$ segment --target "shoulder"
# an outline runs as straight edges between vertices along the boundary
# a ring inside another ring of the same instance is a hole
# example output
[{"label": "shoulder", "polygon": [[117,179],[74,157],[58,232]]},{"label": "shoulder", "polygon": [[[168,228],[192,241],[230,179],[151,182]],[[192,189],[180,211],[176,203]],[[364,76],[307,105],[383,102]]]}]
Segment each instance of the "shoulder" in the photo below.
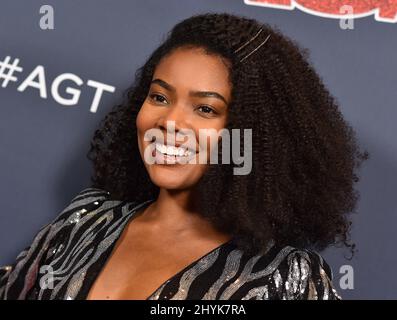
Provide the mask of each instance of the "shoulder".
[{"label": "shoulder", "polygon": [[40,267],[54,252],[54,248],[56,247],[70,235],[73,224],[71,220],[85,212],[93,211],[95,207],[101,206],[109,197],[109,193],[102,189],[90,187],[84,189],[79,192],[71,199],[66,207],[49,223],[40,228],[31,241],[30,245],[20,252],[12,265],[6,266],[0,268],[0,299],[12,298],[19,299],[23,299],[31,288],[37,276]]},{"label": "shoulder", "polygon": [[[50,230],[51,237],[51,242],[50,246],[65,244],[72,238],[74,242],[79,242],[79,237],[84,235],[85,231],[90,231],[92,226],[99,225],[102,220],[107,220],[107,226],[111,225],[110,221],[115,221],[122,216],[125,210],[118,210],[117,208],[129,203],[119,200],[111,200],[111,194],[106,190],[92,187],[88,187],[80,191],[72,198],[68,204],[48,225],[44,227]],[[94,234],[101,228],[94,228],[91,233]]]},{"label": "shoulder", "polygon": [[[264,254],[258,255],[250,259],[256,261],[251,271],[256,274],[251,283],[247,283],[245,299],[274,299],[297,300],[336,300],[341,298],[336,291],[332,283],[333,276],[331,268],[322,256],[317,252],[313,250],[297,248],[292,246],[282,246],[284,247],[273,246]],[[256,294],[260,292],[260,297]]]},{"label": "shoulder", "polygon": [[285,284],[283,290],[286,298],[311,299],[318,299],[322,300],[335,299],[341,299],[332,285],[333,275],[330,265],[326,261],[317,251],[292,247],[292,249],[285,259],[284,266],[284,276]]},{"label": "shoulder", "polygon": [[107,200],[111,197],[109,192],[103,189],[91,187],[83,189],[74,196],[68,204],[62,211],[55,219],[54,221],[67,218],[68,217],[75,212],[87,206],[92,206],[92,205],[96,206],[101,204]]}]

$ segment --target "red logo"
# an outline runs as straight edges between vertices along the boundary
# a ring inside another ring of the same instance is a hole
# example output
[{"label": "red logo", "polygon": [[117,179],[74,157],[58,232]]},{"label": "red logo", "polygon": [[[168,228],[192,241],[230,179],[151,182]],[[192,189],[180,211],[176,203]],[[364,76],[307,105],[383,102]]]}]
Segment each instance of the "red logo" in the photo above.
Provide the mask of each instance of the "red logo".
[{"label": "red logo", "polygon": [[397,23],[397,0],[326,0],[245,0],[244,3],[248,5],[254,5],[273,8],[292,10],[296,8],[307,13],[323,17],[332,18],[344,19],[366,17],[364,16],[374,15],[377,21],[393,23]]}]

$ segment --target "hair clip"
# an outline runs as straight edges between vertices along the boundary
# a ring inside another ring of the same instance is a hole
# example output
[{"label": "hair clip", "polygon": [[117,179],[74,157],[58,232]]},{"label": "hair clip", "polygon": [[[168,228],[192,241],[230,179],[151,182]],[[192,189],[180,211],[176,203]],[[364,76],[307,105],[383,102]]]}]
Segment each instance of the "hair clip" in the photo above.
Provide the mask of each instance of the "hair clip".
[{"label": "hair clip", "polygon": [[[233,52],[236,53],[238,52],[245,47],[250,43],[256,39],[263,30],[261,27],[260,29],[255,36],[254,36],[249,40]],[[269,34],[264,41],[257,46],[257,47],[244,57],[239,61],[241,62],[247,58],[260,48],[263,44],[265,44],[270,37],[270,34]]]}]

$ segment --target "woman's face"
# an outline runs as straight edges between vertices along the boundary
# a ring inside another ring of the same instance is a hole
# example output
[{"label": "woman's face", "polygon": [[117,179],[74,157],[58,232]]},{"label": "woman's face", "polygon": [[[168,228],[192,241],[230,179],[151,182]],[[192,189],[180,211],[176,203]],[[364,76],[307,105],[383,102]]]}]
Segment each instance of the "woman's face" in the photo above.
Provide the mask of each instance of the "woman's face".
[{"label": "woman's face", "polygon": [[[161,188],[170,189],[188,189],[197,183],[208,167],[211,148],[210,138],[202,139],[199,132],[206,132],[201,129],[215,129],[217,133],[226,126],[228,108],[231,98],[231,86],[225,60],[218,56],[205,54],[202,48],[178,48],[160,61],[155,70],[149,91],[136,120],[139,150],[151,179],[153,183]],[[157,144],[144,138],[147,131],[152,129],[158,133],[154,136]],[[153,156],[154,164],[145,160],[145,149],[152,145],[149,153]],[[190,154],[183,148],[170,148],[170,146],[179,146],[184,143],[192,148]],[[208,161],[200,161],[199,153],[204,154]]]}]

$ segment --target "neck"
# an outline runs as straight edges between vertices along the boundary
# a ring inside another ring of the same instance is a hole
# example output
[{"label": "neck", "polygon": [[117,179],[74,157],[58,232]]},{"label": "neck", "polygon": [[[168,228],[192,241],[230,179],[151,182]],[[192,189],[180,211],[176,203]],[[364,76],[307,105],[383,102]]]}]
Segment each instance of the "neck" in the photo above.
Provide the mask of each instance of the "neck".
[{"label": "neck", "polygon": [[192,201],[191,192],[190,190],[178,190],[178,191],[161,188],[157,200],[145,211],[145,220],[154,225],[158,224],[164,226],[185,226],[190,224],[197,220],[199,216]]},{"label": "neck", "polygon": [[212,237],[226,239],[230,237],[222,234],[215,230],[211,223],[202,217],[197,210],[197,207],[194,203],[192,190],[169,190],[161,188],[157,199],[145,211],[140,220],[146,224],[149,225],[152,230],[157,230],[176,235],[194,235],[208,237]]}]

